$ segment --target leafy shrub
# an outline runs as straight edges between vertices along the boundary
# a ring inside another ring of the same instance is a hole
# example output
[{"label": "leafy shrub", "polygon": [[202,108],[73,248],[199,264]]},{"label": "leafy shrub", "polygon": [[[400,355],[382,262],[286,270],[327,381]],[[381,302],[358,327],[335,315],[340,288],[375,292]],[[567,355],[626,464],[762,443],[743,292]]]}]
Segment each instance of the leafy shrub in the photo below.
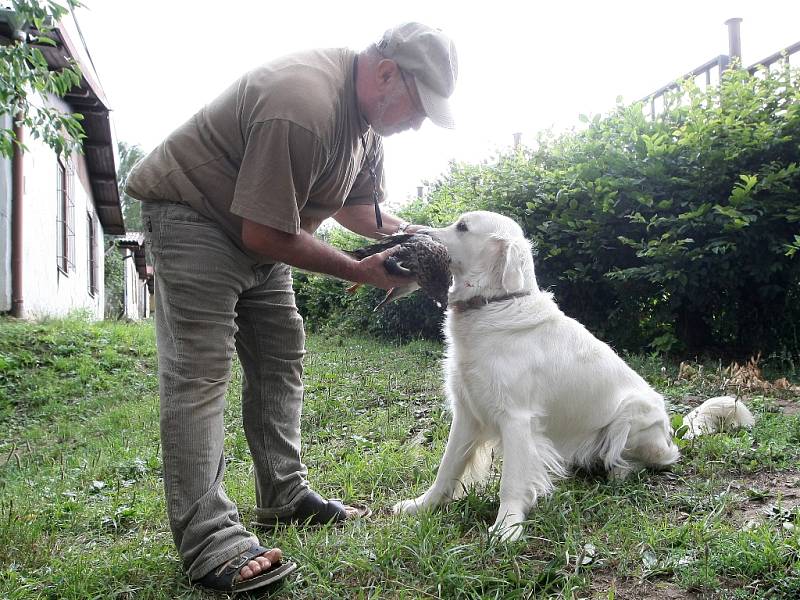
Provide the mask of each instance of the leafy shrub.
[{"label": "leafy shrub", "polygon": [[[652,122],[643,118],[638,106],[621,108],[608,118],[591,124],[587,131],[554,147],[548,154],[561,159],[542,173],[553,195],[538,195],[525,201],[524,222],[539,240],[548,279],[566,292],[558,295],[573,308],[587,313],[595,327],[607,327],[611,337],[632,345],[637,343],[694,351],[726,349],[747,354],[763,349],[800,348],[793,324],[798,314],[799,261],[786,254],[800,220],[799,189],[800,89],[796,72],[752,77],[736,70],[725,77],[721,86],[704,92],[687,83],[679,91],[685,102]],[[608,303],[593,299],[599,287]],[[601,312],[581,310],[581,305],[599,308]]]},{"label": "leafy shrub", "polygon": [[[115,248],[106,252],[104,263],[105,301],[104,314],[106,319],[121,319],[124,315],[124,280],[125,274],[123,257],[119,250]],[[106,243],[107,247],[111,247],[115,243],[111,236],[106,236]]]},{"label": "leafy shrub", "polygon": [[297,306],[311,330],[340,329],[352,332],[366,332],[382,338],[407,340],[419,338],[430,339],[440,339],[443,312],[434,302],[419,292],[384,305],[379,311],[373,311],[385,295],[385,291],[363,287],[350,294],[346,290],[347,284],[324,276],[295,271],[294,278]]},{"label": "leafy shrub", "polygon": [[[536,147],[500,156],[494,164],[456,165],[434,191],[430,206],[438,212],[456,194],[462,203],[503,213],[516,219],[536,243],[539,285],[553,289],[561,306],[604,338],[626,348],[748,354],[760,350],[776,353],[797,353],[800,348],[796,324],[800,315],[800,263],[796,256],[800,215],[800,85],[797,72],[786,69],[776,73],[728,71],[721,85],[704,91],[687,82],[671,97],[673,107],[653,120],[645,117],[641,105],[621,106],[605,118],[586,119],[586,130],[557,137],[542,135]],[[426,216],[421,206],[414,206],[415,213]]]},{"label": "leafy shrub", "polygon": [[[436,225],[450,223],[464,210],[487,209],[512,216],[521,224],[537,249],[537,276],[541,287],[552,289],[561,307],[604,339],[626,349],[741,355],[762,352],[787,357],[800,353],[800,262],[796,251],[800,249],[800,76],[788,68],[770,73],[727,72],[720,86],[701,90],[690,82],[682,84],[668,100],[668,109],[653,120],[644,115],[642,105],[619,106],[606,117],[583,118],[586,128],[559,136],[542,133],[535,147],[517,150],[477,165],[454,163],[425,200],[416,200],[402,212],[411,221]],[[427,323],[427,315],[413,314],[385,323],[408,332],[415,323]],[[367,329],[375,326],[375,320],[360,312]],[[353,299],[356,303],[375,300],[366,294]]]}]

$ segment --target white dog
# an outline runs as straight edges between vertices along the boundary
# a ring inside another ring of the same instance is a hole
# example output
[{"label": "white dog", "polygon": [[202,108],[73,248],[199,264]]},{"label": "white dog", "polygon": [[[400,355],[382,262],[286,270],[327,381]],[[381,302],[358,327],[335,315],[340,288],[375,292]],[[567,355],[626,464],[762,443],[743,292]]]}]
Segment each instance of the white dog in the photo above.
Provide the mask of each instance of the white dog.
[{"label": "white dog", "polygon": [[488,475],[492,450],[503,455],[498,516],[490,531],[507,541],[520,537],[522,524],[539,496],[551,492],[553,478],[566,475],[570,466],[601,467],[620,478],[643,466],[662,468],[675,462],[679,456],[662,396],[655,391],[607,345],[597,339],[578,322],[562,314],[549,293],[537,288],[531,249],[520,227],[509,218],[489,212],[479,211],[464,214],[457,222],[447,228],[423,230],[444,244],[450,254],[453,279],[445,325],[446,343],[445,377],[447,395],[452,408],[452,423],[446,448],[433,485],[421,497],[396,503],[394,512],[414,513],[445,503],[461,494],[467,485],[483,480]]}]

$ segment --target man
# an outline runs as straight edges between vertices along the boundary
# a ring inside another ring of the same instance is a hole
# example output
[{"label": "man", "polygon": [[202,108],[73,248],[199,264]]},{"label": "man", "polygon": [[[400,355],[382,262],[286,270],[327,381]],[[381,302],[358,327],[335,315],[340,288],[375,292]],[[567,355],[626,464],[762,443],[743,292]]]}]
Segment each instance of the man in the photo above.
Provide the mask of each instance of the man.
[{"label": "man", "polygon": [[300,454],[300,418],[302,399],[303,324],[295,305],[290,266],[387,289],[406,282],[388,274],[382,266],[388,252],[357,261],[312,236],[321,221],[331,216],[353,232],[372,237],[404,230],[410,226],[391,214],[380,214],[383,180],[382,136],[418,128],[426,117],[445,128],[453,125],[448,101],[457,80],[457,62],[454,44],[441,32],[415,22],[387,30],[380,42],[359,53],[343,48],[309,51],[280,58],[250,72],[185,123],[136,166],[127,180],[126,191],[140,201],[154,259],[161,409],[160,423],[167,511],[175,542],[191,582],[221,591],[253,589],[286,576],[295,565],[281,562],[281,549],[264,549],[239,521],[237,508],[224,492],[223,408],[235,350],[243,368],[243,423],[255,468],[256,524],[268,526],[286,522],[324,523],[354,518],[367,512],[321,498],[309,488]]}]

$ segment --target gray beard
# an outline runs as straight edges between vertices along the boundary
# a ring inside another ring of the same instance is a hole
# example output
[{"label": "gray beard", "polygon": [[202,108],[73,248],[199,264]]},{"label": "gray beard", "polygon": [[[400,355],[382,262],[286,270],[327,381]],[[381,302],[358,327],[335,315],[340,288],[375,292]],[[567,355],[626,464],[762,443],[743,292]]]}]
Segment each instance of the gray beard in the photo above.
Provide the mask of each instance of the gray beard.
[{"label": "gray beard", "polygon": [[385,126],[380,122],[376,122],[371,125],[372,130],[378,135],[382,137],[387,137],[392,135],[397,132],[392,128]]},{"label": "gray beard", "polygon": [[401,93],[405,93],[405,91],[395,90],[382,100],[381,100],[377,107],[374,122],[370,124],[374,132],[382,137],[386,137],[402,131],[398,127],[399,124],[392,126],[388,126],[384,124],[383,119],[385,113],[389,105],[400,97]]}]

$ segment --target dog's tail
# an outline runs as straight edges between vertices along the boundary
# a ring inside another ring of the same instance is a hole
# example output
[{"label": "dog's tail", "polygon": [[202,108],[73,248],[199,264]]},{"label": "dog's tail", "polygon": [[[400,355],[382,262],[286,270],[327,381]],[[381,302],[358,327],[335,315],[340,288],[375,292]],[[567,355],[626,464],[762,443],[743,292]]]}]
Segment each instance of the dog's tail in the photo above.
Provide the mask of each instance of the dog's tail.
[{"label": "dog's tail", "polygon": [[754,425],[755,420],[752,414],[742,401],[732,396],[712,397],[683,417],[683,423],[689,428],[684,435],[685,440],[706,434],[712,434],[723,431],[730,431],[741,428],[749,428]]}]

